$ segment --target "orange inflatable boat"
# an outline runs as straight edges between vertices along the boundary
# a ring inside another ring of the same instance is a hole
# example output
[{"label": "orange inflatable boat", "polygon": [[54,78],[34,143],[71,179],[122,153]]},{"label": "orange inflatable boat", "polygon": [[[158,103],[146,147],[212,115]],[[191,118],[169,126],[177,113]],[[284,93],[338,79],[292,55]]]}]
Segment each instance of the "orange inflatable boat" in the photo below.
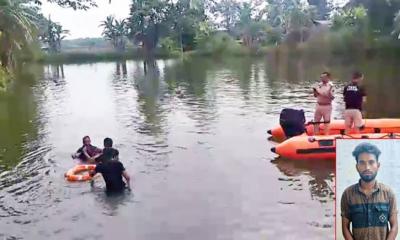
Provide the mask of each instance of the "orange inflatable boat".
[{"label": "orange inflatable boat", "polygon": [[[368,133],[389,133],[400,132],[400,119],[381,119],[363,119],[364,124],[364,128],[360,132],[361,134]],[[338,134],[343,134],[345,128],[344,124],[344,120],[332,120],[330,124],[330,128],[329,135]],[[277,126],[272,129],[268,130],[268,133],[277,139],[282,140],[286,139],[285,134],[281,126]],[[306,129],[306,134],[310,136],[314,135],[314,124],[308,122],[305,127]],[[320,134],[323,134],[324,130],[324,123],[318,124],[320,129]],[[350,135],[355,132],[349,132]]]},{"label": "orange inflatable boat", "polygon": [[68,171],[65,175],[68,181],[87,181],[92,179],[92,177],[87,173],[83,175],[79,174],[85,171],[95,170],[96,166],[95,164],[83,164],[81,165],[77,165],[73,168],[69,170]]},{"label": "orange inflatable boat", "polygon": [[370,134],[356,134],[348,135],[308,136],[305,134],[293,137],[277,145],[271,149],[271,151],[285,158],[296,160],[321,160],[325,159],[330,160],[334,160],[336,156],[336,139],[400,139],[400,134],[384,133],[374,133]]}]

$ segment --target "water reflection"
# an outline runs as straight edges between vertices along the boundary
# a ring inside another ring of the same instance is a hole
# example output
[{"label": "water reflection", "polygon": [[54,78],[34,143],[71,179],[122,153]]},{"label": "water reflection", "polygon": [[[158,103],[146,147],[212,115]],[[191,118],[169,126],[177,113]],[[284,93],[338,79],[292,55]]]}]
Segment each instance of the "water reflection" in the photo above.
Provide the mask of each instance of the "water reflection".
[{"label": "water reflection", "polygon": [[133,76],[136,88],[138,92],[138,96],[137,100],[139,111],[144,117],[144,121],[139,124],[138,129],[139,133],[143,134],[156,135],[164,134],[166,121],[165,120],[166,116],[165,115],[166,108],[163,108],[162,102],[163,98],[162,97],[165,91],[165,87],[160,76],[160,70],[156,61],[147,61],[143,63],[143,68],[136,66]]},{"label": "water reflection", "polygon": [[[263,165],[257,159],[271,157],[269,149],[273,144],[266,141],[266,130],[279,122],[279,112],[285,107],[303,108],[308,116],[312,116],[315,100],[308,88],[317,81],[320,71],[330,70],[333,74],[339,90],[347,81],[352,69],[357,68],[365,71],[369,97],[367,108],[368,116],[381,117],[397,116],[399,112],[396,103],[396,90],[400,88],[397,78],[399,71],[394,62],[381,63],[377,61],[361,62],[344,65],[329,59],[318,62],[279,55],[277,59],[222,59],[218,61],[202,58],[195,58],[189,61],[171,60],[159,60],[151,62],[131,61],[77,65],[41,65],[35,74],[22,73],[10,92],[0,96],[0,171],[9,170],[2,173],[0,183],[0,216],[5,217],[7,225],[2,222],[0,228],[9,230],[8,234],[14,234],[16,229],[26,222],[39,222],[23,225],[27,235],[40,229],[48,229],[47,238],[63,237],[59,226],[41,217],[48,216],[70,226],[64,229],[74,229],[90,237],[87,232],[102,231],[102,227],[108,223],[102,214],[125,219],[140,227],[142,236],[154,234],[154,228],[158,229],[157,237],[181,231],[182,223],[187,223],[187,230],[200,224],[198,239],[206,238],[210,227],[216,234],[231,236],[234,231],[253,240],[259,232],[268,229],[279,229],[288,235],[295,233],[306,239],[329,239],[332,225],[334,163],[329,161],[306,162],[278,159]],[[123,163],[138,180],[137,196],[141,197],[142,206],[133,203],[133,195],[114,198],[107,198],[103,191],[91,192],[86,184],[74,184],[65,182],[61,175],[74,164],[68,160],[70,151],[75,149],[76,143],[86,132],[92,136],[97,146],[105,136],[111,135],[120,151]],[[335,100],[334,116],[340,116],[343,106],[340,89]],[[175,218],[175,205],[182,208],[180,220]],[[284,230],[279,228],[281,220],[289,216]],[[82,207],[82,202],[93,203],[94,209]],[[302,218],[290,219],[294,212],[301,214]],[[179,235],[184,238],[192,234],[188,231]],[[157,215],[153,216],[153,207],[157,206]],[[96,224],[86,220],[96,218]],[[175,202],[173,210],[168,202]],[[269,183],[267,188],[261,183]]]},{"label": "water reflection", "polygon": [[[287,177],[293,177],[305,175],[309,176],[308,185],[311,195],[313,199],[324,203],[333,200],[334,191],[332,186],[334,179],[335,161],[320,161],[316,162],[310,161],[293,160],[278,158],[270,162],[275,164],[278,169]],[[290,184],[287,186],[293,190],[298,190],[297,185],[295,184]]]},{"label": "water reflection", "polygon": [[127,66],[126,61],[117,61],[116,63],[116,67],[115,74],[116,76],[120,76],[121,74],[121,68],[122,70],[122,75],[125,76],[127,75]]},{"label": "water reflection", "polygon": [[64,69],[64,65],[62,64],[51,64],[44,67],[45,69],[45,76],[46,78],[55,82],[57,82],[61,79],[65,79]]},{"label": "water reflection", "polygon": [[43,69],[39,66],[25,66],[18,74],[9,91],[0,93],[0,173],[5,170],[15,166],[21,161],[22,157],[28,150],[23,147],[25,144],[36,140],[38,128],[36,124],[37,118],[37,100],[36,102],[33,86],[38,78],[43,75]]}]

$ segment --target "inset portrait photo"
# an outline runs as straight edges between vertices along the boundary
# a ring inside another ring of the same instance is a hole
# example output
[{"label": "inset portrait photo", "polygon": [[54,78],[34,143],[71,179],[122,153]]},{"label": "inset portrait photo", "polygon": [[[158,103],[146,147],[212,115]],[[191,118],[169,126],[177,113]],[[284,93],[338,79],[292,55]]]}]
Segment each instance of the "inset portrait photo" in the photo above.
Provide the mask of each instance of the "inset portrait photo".
[{"label": "inset portrait photo", "polygon": [[336,139],[336,146],[336,240],[350,239],[359,240],[389,240],[400,239],[398,235],[398,205],[400,189],[400,140],[396,139]]}]

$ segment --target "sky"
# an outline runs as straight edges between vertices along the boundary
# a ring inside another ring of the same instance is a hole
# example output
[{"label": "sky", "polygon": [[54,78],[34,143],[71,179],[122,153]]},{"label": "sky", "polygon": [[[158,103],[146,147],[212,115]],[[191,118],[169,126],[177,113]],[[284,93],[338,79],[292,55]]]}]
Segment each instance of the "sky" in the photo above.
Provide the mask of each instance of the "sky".
[{"label": "sky", "polygon": [[[70,31],[70,34],[65,39],[72,39],[90,37],[101,37],[102,30],[99,26],[104,19],[109,15],[114,15],[118,19],[120,19],[128,17],[131,0],[113,0],[110,5],[108,0],[97,0],[98,8],[92,8],[86,11],[80,10],[75,11],[69,8],[62,8],[55,4],[51,4],[46,1],[43,1],[42,12],[46,17],[51,16],[51,20],[59,23],[66,29]],[[334,0],[337,3],[344,2],[347,0]]]},{"label": "sky", "polygon": [[43,1],[42,12],[47,18],[50,14],[52,21],[60,23],[64,29],[70,30],[70,35],[65,39],[70,39],[90,37],[101,37],[102,30],[99,26],[103,20],[105,20],[108,15],[114,15],[118,19],[120,19],[128,17],[131,0],[113,0],[110,5],[108,0],[97,0],[98,8],[92,8],[86,11],[80,10],[75,10],[68,8],[62,8],[55,4],[51,4],[46,1]]}]

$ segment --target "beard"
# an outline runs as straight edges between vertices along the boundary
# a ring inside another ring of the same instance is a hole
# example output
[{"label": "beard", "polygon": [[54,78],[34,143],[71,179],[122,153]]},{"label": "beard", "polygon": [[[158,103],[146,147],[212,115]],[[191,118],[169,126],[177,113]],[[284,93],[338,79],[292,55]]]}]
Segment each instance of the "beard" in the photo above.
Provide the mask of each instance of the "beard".
[{"label": "beard", "polygon": [[377,174],[377,172],[371,175],[369,175],[361,173],[359,174],[361,178],[364,182],[368,182],[367,183],[372,181],[376,178]]}]

